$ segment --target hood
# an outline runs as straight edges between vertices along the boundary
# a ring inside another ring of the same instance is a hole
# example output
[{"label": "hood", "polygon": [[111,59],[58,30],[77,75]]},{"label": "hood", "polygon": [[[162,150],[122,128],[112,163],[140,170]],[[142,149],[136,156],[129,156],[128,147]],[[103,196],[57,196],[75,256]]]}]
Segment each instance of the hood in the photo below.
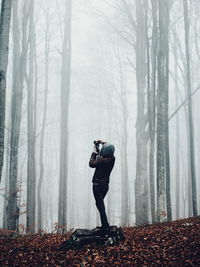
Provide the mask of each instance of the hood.
[{"label": "hood", "polygon": [[114,151],[115,151],[114,145],[113,145],[109,143],[105,143],[102,147],[100,153],[101,156],[104,157],[112,157],[114,155]]}]

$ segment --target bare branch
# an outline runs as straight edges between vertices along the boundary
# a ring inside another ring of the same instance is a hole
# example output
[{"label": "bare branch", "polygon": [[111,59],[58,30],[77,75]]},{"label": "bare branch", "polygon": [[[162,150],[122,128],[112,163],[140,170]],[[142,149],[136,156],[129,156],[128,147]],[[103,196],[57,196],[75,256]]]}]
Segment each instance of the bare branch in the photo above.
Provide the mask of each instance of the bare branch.
[{"label": "bare branch", "polygon": [[122,3],[126,12],[126,13],[128,17],[128,19],[132,28],[133,31],[136,32],[137,25],[136,24],[135,20],[134,20],[130,10],[131,10],[126,1],[122,1]]},{"label": "bare branch", "polygon": [[136,67],[131,60],[127,57],[127,59],[132,68],[136,71]]},{"label": "bare branch", "polygon": [[6,199],[8,202],[9,198],[7,196],[1,193],[0,194],[0,195]]},{"label": "bare branch", "polygon": [[[104,19],[104,21],[106,21],[108,25],[112,26],[111,27],[114,31],[115,32],[130,45],[135,48],[135,43],[130,41],[126,36],[124,36],[122,31],[118,30],[108,17],[109,16],[107,16],[101,11],[97,9],[90,3],[88,3],[89,5],[96,13],[98,15]],[[131,39],[132,39],[132,38],[131,34],[128,34],[128,33],[124,31],[124,34],[125,32],[127,36],[127,34],[130,35]]]},{"label": "bare branch", "polygon": [[[188,97],[186,98],[185,99],[182,103],[183,104],[180,104],[178,108],[170,115],[168,121],[170,121],[182,107],[187,103]],[[190,95],[194,96],[200,88],[200,84],[193,93],[192,91],[192,94]]]}]

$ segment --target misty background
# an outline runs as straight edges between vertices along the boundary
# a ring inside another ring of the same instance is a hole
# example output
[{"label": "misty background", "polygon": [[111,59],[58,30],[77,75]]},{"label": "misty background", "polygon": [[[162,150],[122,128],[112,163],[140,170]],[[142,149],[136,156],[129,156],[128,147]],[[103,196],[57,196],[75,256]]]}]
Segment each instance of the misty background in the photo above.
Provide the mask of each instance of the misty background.
[{"label": "misty background", "polygon": [[[116,161],[111,175],[109,190],[105,200],[110,225],[126,226],[189,217],[200,213],[199,197],[200,189],[199,170],[200,150],[200,87],[199,80],[200,58],[200,21],[199,17],[200,5],[199,0],[187,1],[188,6],[184,9],[184,0],[159,1],[99,0],[88,1],[78,0],[14,0],[10,28],[9,55],[7,75],[4,159],[0,190],[0,227],[8,228],[22,232],[43,230],[48,232],[57,231],[63,227],[67,229],[78,228],[93,228],[100,224],[99,218],[92,192],[92,178],[94,169],[89,168],[88,163],[93,147],[93,141],[99,139],[106,140],[114,145]],[[165,164],[161,166],[160,170],[164,170],[162,183],[160,187],[158,150],[159,116],[159,93],[165,86],[168,93],[168,100],[160,98],[166,105],[168,119],[162,117],[161,121],[168,121],[168,126],[169,135],[163,138],[169,142],[169,166],[167,162],[167,148],[164,153]],[[13,122],[16,114],[21,114],[19,121],[19,140],[13,147],[17,149],[14,158],[18,160],[17,165],[12,166],[13,159],[12,137],[11,132],[16,133]],[[163,64],[159,65],[159,44],[164,40],[157,37],[163,33],[164,38],[168,35],[165,52],[167,56]],[[186,29],[186,8],[188,12],[189,38],[188,37],[190,57],[188,62],[185,37]],[[9,213],[9,194],[14,193],[17,213]],[[190,116],[188,118],[188,96],[191,96],[193,131],[191,136]],[[11,192],[8,188],[13,181],[11,168],[15,168],[16,181],[15,190]],[[13,93],[19,99],[14,103],[21,106],[21,111],[13,108]],[[191,93],[188,94],[188,69],[190,69]],[[159,200],[161,195],[172,201],[169,205]],[[162,79],[161,68],[164,64],[170,68],[163,68],[166,80]],[[30,167],[34,174],[33,179],[28,182]],[[28,206],[36,208],[31,210],[33,216],[29,218]],[[194,147],[194,164],[189,160]],[[166,8],[169,12],[169,24],[167,25]],[[9,224],[10,216],[15,218],[13,224]],[[29,193],[33,194],[32,201],[28,200]],[[40,205],[42,214],[37,215]],[[163,13],[163,22],[159,15]],[[195,168],[195,177],[191,173]],[[67,67],[63,67],[64,59]],[[160,81],[165,82],[163,87]],[[192,149],[191,140],[194,144]]]}]

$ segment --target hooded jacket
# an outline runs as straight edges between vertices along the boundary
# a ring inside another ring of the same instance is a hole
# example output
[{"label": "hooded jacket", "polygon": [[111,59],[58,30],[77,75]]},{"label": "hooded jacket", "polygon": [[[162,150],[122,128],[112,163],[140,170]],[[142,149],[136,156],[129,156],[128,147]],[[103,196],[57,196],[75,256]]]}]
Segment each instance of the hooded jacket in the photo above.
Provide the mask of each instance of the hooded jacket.
[{"label": "hooded jacket", "polygon": [[93,152],[91,155],[90,161],[89,162],[89,166],[92,168],[96,168],[95,172],[94,173],[92,181],[93,183],[101,185],[102,184],[109,184],[110,176],[110,174],[113,168],[115,162],[114,151],[114,146],[110,144],[106,143],[102,148],[100,152],[100,156],[98,153]]}]

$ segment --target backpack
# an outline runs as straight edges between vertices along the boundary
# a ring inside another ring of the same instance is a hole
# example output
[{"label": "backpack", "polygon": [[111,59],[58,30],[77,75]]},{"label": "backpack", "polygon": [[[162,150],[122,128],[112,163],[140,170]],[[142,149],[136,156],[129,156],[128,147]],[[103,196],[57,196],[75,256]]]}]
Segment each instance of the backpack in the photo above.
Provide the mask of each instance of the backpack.
[{"label": "backpack", "polygon": [[76,229],[68,240],[64,241],[61,245],[59,249],[59,250],[78,249],[83,247],[84,245],[94,243],[98,245],[108,246],[111,245],[113,246],[118,244],[120,240],[125,240],[125,238],[121,228],[119,228],[116,226],[110,226],[109,234],[104,235],[100,227],[97,227],[91,230],[87,229]]}]

